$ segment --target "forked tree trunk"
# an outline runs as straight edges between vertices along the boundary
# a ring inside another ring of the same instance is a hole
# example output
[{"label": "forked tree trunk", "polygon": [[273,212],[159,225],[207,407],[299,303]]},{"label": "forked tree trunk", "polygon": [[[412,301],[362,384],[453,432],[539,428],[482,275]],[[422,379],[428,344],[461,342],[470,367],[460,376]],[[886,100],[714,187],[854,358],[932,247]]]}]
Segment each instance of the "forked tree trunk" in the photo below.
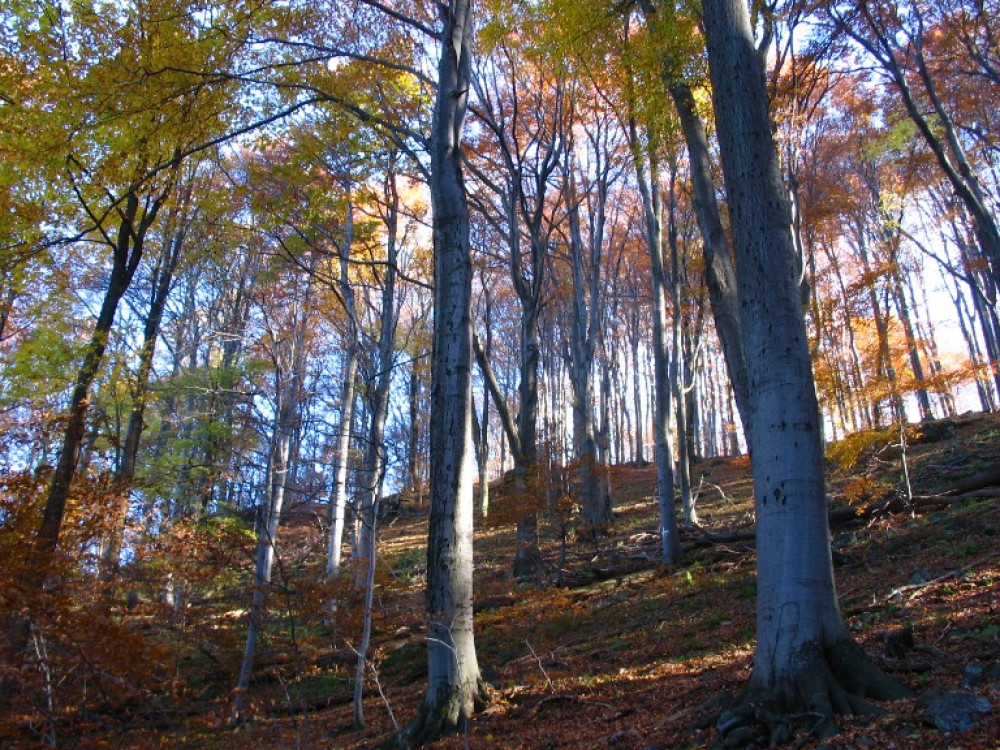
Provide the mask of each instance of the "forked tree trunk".
[{"label": "forked tree trunk", "polygon": [[[779,715],[807,712],[823,717],[814,730],[823,736],[836,733],[835,713],[865,710],[861,696],[889,699],[903,697],[908,690],[875,668],[852,638],[839,612],[830,554],[824,482],[822,424],[814,386],[799,287],[798,261],[791,233],[791,219],[772,138],[763,66],[754,44],[747,7],[743,0],[704,0],[703,10],[716,116],[737,261],[744,343],[750,384],[751,451],[757,523],[758,572],[757,645],[753,672],[743,699],[748,705],[764,703]],[[783,723],[775,722],[771,729],[780,734]]]},{"label": "forked tree trunk", "polygon": [[594,420],[594,397],[592,375],[597,335],[597,323],[601,318],[599,307],[601,300],[600,290],[601,260],[604,238],[604,214],[607,189],[606,174],[597,177],[597,196],[588,248],[584,243],[580,213],[581,199],[576,190],[572,149],[567,156],[565,168],[567,186],[565,190],[568,216],[570,260],[572,275],[572,330],[567,362],[573,395],[572,401],[573,437],[575,458],[579,466],[581,504],[584,536],[604,532],[613,520],[610,498],[602,487]]},{"label": "forked tree trunk", "polygon": [[[117,572],[123,543],[141,435],[144,427],[145,410],[150,396],[149,380],[152,372],[153,358],[167,297],[172,287],[174,275],[190,221],[177,209],[168,219],[168,226],[172,225],[168,241],[163,250],[153,274],[151,295],[143,332],[143,340],[139,353],[139,362],[133,394],[133,405],[128,420],[120,465],[115,474],[114,490],[116,497],[107,537],[103,540],[100,551],[99,579],[106,584],[112,582]],[[114,587],[106,585],[104,594],[110,603]],[[190,199],[190,188],[184,197]]]},{"label": "forked tree trunk", "polygon": [[[44,506],[42,521],[33,543],[27,553],[26,577],[21,586],[30,595],[40,593],[48,580],[59,541],[71,484],[77,469],[81,447],[85,432],[90,389],[101,368],[119,303],[131,283],[142,257],[146,235],[169,191],[168,186],[158,197],[149,199],[144,207],[134,189],[127,194],[121,206],[118,233],[113,246],[113,264],[96,324],[75,381],[61,447]],[[11,616],[6,630],[11,655],[19,656],[26,650],[30,634],[30,615]]]},{"label": "forked tree trunk", "polygon": [[473,635],[473,486],[471,395],[472,335],[471,305],[472,273],[468,209],[461,166],[461,135],[470,81],[473,13],[470,0],[453,0],[439,6],[442,21],[441,46],[431,138],[430,188],[432,200],[435,273],[434,338],[432,365],[430,485],[431,501],[427,558],[428,680],[427,693],[414,719],[397,738],[402,747],[417,747],[444,734],[464,729],[475,710],[485,702],[486,689],[479,670]]}]

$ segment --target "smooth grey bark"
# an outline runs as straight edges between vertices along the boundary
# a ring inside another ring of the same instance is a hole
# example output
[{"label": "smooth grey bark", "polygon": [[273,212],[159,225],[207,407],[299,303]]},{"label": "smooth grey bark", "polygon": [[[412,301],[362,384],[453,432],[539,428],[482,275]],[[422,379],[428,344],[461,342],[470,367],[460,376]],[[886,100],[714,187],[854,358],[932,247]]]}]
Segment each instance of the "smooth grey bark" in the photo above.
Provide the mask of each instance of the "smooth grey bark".
[{"label": "smooth grey bark", "polygon": [[708,139],[701,119],[697,113],[693,93],[686,83],[674,83],[668,88],[680,122],[688,154],[696,217],[703,242],[705,262],[705,274],[716,332],[723,349],[726,367],[745,434],[749,432],[749,419],[747,367],[741,331],[741,312],[738,298],[736,273],[716,194]]},{"label": "smooth grey bark", "polygon": [[[690,455],[687,434],[688,427],[686,407],[684,374],[687,366],[685,355],[681,290],[681,266],[676,217],[677,211],[676,189],[677,185],[677,164],[674,158],[670,164],[670,172],[668,192],[668,242],[671,254],[671,271],[670,278],[673,307],[672,316],[672,354],[669,371],[670,385],[673,394],[678,438],[678,456],[677,483],[680,494],[684,523],[691,527],[698,524],[690,483]],[[660,258],[660,273],[664,272]],[[654,271],[654,283],[657,276]]]},{"label": "smooth grey bark", "polygon": [[757,644],[753,672],[743,699],[746,703],[764,702],[780,714],[809,711],[821,717],[814,730],[819,735],[835,734],[834,713],[863,710],[861,697],[898,698],[908,693],[902,685],[876,669],[853,640],[840,614],[834,583],[825,498],[822,423],[813,380],[805,322],[801,306],[798,259],[791,231],[791,215],[772,137],[763,65],[755,47],[747,6],[743,0],[703,0],[703,14],[716,117],[737,263],[744,349],[747,359],[751,428],[750,438],[757,527]]},{"label": "smooth grey bark", "polygon": [[578,191],[574,149],[569,147],[564,165],[572,288],[571,309],[571,334],[565,359],[573,392],[572,409],[574,455],[579,467],[582,516],[584,524],[583,535],[598,534],[613,522],[610,498],[602,487],[594,420],[594,395],[592,375],[603,299],[601,292],[601,275],[610,169],[610,155],[597,148],[590,154],[596,163],[596,171],[586,241],[582,229],[581,207],[585,199]]},{"label": "smooth grey bark", "polygon": [[[488,517],[490,488],[488,467],[489,453],[488,437],[489,433],[489,404],[490,400],[489,393],[484,390],[482,408],[482,414],[474,428],[474,433],[477,438],[476,452],[479,478],[479,494],[478,503],[480,514],[483,518]],[[484,354],[487,363],[492,349],[492,303],[490,294],[484,280],[483,286],[484,306],[484,323],[486,334]]]},{"label": "smooth grey bark", "polygon": [[340,249],[340,267],[339,290],[345,313],[343,384],[340,396],[340,420],[336,436],[329,513],[330,525],[327,546],[326,575],[334,579],[340,575],[347,503],[347,478],[356,391],[356,381],[358,365],[358,324],[354,289],[349,277],[349,273],[354,233],[353,205],[348,191],[343,238]]},{"label": "smooth grey bark", "polygon": [[237,685],[234,691],[233,714],[237,720],[243,717],[246,705],[246,697],[253,671],[257,644],[263,626],[264,606],[271,583],[277,546],[279,526],[289,480],[292,441],[297,427],[306,362],[306,338],[308,329],[312,274],[301,297],[298,301],[285,364],[281,365],[281,353],[275,352],[277,397],[269,455],[266,488],[266,501],[258,506],[256,522],[257,532],[255,568],[247,635]]},{"label": "smooth grey bark", "polygon": [[[725,362],[745,433],[749,432],[748,384],[741,332],[741,315],[737,294],[737,285],[732,256],[722,220],[715,189],[710,148],[704,126],[698,113],[690,84],[684,81],[679,72],[681,66],[672,51],[666,49],[661,58],[662,76],[678,117],[688,154],[695,212],[703,242],[705,273],[717,335],[725,355]],[[640,0],[639,5],[647,23],[654,29],[664,22],[662,4],[654,0]]]},{"label": "smooth grey bark", "polygon": [[629,334],[633,380],[632,384],[633,392],[633,403],[635,426],[635,442],[633,454],[633,461],[638,465],[645,464],[644,441],[644,415],[642,405],[641,372],[639,352],[641,339],[640,310],[637,285],[633,286],[634,300],[629,312]]},{"label": "smooth grey bark", "polygon": [[[396,283],[398,256],[398,243],[399,197],[396,183],[397,175],[390,171],[386,177],[385,194],[386,255],[382,283],[381,307],[379,318],[379,335],[376,346],[376,357],[366,383],[365,392],[369,422],[363,461],[359,469],[360,490],[358,508],[361,528],[358,560],[367,561],[376,554],[375,519],[386,459],[385,448],[385,426],[388,415],[389,399],[394,363],[395,343],[398,315],[398,302],[396,298]],[[358,571],[358,585],[363,587],[367,574],[363,569]]]},{"label": "smooth grey bark", "polygon": [[675,509],[675,484],[671,422],[671,412],[670,355],[667,344],[667,282],[663,254],[662,204],[659,163],[654,146],[643,155],[635,119],[630,117],[629,132],[635,170],[644,212],[646,241],[651,260],[652,277],[653,319],[652,346],[654,362],[653,431],[655,460],[657,469],[657,492],[662,562],[668,566],[681,562],[681,549]]},{"label": "smooth grey bark", "polygon": [[485,685],[480,675],[473,635],[473,484],[471,371],[472,361],[472,271],[468,208],[462,169],[461,136],[470,82],[473,15],[470,0],[452,0],[439,6],[442,25],[436,96],[430,141],[430,188],[432,201],[434,261],[434,333],[430,433],[430,512],[427,554],[428,682],[426,695],[414,719],[398,736],[399,745],[415,748],[443,734],[462,729],[485,699]]},{"label": "smooth grey bark", "polygon": [[363,688],[372,623],[372,605],[375,582],[375,567],[377,548],[377,522],[386,462],[385,430],[394,365],[395,344],[398,315],[396,284],[399,234],[398,230],[399,202],[396,173],[390,169],[385,179],[384,187],[386,238],[386,254],[382,287],[379,333],[373,383],[367,383],[368,409],[371,418],[363,464],[360,470],[360,497],[358,505],[361,522],[360,547],[359,557],[365,567],[358,571],[357,585],[365,590],[365,598],[361,644],[357,650],[357,663],[353,713],[355,725],[362,729],[365,725],[363,710]]}]

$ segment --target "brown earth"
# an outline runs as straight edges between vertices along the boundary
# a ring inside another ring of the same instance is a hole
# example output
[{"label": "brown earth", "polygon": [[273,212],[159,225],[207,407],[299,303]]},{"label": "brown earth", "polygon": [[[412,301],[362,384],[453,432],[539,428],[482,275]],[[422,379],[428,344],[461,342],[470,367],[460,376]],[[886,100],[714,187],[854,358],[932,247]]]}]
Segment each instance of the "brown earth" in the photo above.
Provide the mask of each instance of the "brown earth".
[{"label": "brown earth", "polygon": [[[576,541],[571,481],[539,490],[544,571],[535,583],[519,583],[508,574],[515,550],[512,485],[495,484],[489,518],[477,519],[476,636],[480,665],[495,688],[491,705],[471,723],[468,733],[435,743],[436,748],[572,749],[604,747],[630,749],[710,747],[716,736],[711,724],[721,702],[741,689],[753,664],[755,597],[751,486],[746,457],[700,461],[694,468],[701,528],[684,530],[685,564],[671,569],[658,565],[654,467],[616,467],[609,471],[617,522],[597,543]],[[894,673],[920,695],[961,689],[987,699],[994,710],[965,733],[944,733],[926,723],[919,698],[885,705],[881,718],[842,718],[842,735],[823,745],[800,734],[797,747],[856,748],[1000,748],[1000,512],[996,482],[989,479],[1000,455],[1000,416],[970,415],[910,428],[902,441],[898,431],[852,437],[830,448],[830,508],[855,508],[851,520],[841,512],[832,531],[840,605],[857,639],[880,667]],[[209,635],[200,634],[175,654],[178,687],[173,701],[157,704],[150,694],[136,701],[126,717],[121,708],[105,712],[100,725],[64,730],[64,747],[275,748],[375,748],[412,716],[424,690],[422,608],[424,515],[412,508],[382,524],[372,669],[366,685],[365,730],[354,729],[350,698],[359,628],[355,595],[342,586],[341,604],[325,624],[314,614],[278,621],[264,645],[250,697],[252,720],[236,727],[226,722],[245,624],[239,614],[215,613]],[[311,522],[299,522],[283,530],[287,544],[305,561],[322,538]],[[316,593],[290,575],[287,612]],[[960,488],[968,477],[985,477],[983,487]],[[961,499],[944,494],[959,486]]]}]

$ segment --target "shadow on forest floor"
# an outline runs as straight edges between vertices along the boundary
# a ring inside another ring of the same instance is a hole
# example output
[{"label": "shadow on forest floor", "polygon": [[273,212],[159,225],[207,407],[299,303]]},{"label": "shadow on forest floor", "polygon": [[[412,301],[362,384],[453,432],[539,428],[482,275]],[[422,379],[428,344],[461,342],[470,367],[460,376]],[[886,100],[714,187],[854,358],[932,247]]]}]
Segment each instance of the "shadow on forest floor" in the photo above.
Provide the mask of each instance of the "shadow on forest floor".
[{"label": "shadow on forest floor", "polygon": [[[694,471],[702,528],[684,531],[685,564],[671,569],[658,565],[654,467],[614,467],[610,473],[617,522],[596,545],[573,540],[572,502],[553,500],[539,525],[545,569],[536,583],[517,582],[508,574],[516,547],[510,487],[494,485],[489,518],[477,520],[476,638],[480,664],[495,689],[493,703],[472,722],[467,736],[442,740],[435,748],[708,748],[715,737],[708,723],[722,694],[738,692],[750,671],[753,657],[755,598],[751,489],[746,457],[700,461]],[[123,629],[145,633],[163,652],[159,665],[171,673],[170,699],[148,686],[131,700],[64,714],[63,747],[290,748],[371,748],[386,740],[396,722],[405,723],[423,696],[425,674],[422,627],[425,516],[411,511],[383,523],[373,650],[376,662],[364,703],[367,729],[354,730],[350,702],[355,657],[350,648],[360,633],[356,594],[342,586],[338,610],[323,619],[311,610],[331,591],[308,583],[317,577],[309,557],[323,541],[316,527],[305,524],[283,531],[288,548],[296,550],[282,616],[272,620],[249,698],[253,720],[236,729],[225,724],[245,623],[242,613],[221,605],[223,582],[199,604],[210,610],[169,625],[157,621],[153,602],[119,614]],[[928,724],[917,699],[885,705],[886,715],[875,719],[843,718],[842,733],[824,748],[995,748],[1000,731],[1000,506],[991,486],[977,497],[837,523],[832,530],[840,604],[853,633],[875,661],[918,692],[964,690],[989,700],[994,710],[967,732],[946,734]],[[929,496],[993,467],[1000,452],[1000,418],[977,415],[911,429],[902,448],[897,434],[851,438],[833,449],[829,478],[831,507],[854,506],[860,515],[887,498],[906,496],[905,475],[909,474],[912,495]],[[33,739],[21,724],[23,747]]]}]

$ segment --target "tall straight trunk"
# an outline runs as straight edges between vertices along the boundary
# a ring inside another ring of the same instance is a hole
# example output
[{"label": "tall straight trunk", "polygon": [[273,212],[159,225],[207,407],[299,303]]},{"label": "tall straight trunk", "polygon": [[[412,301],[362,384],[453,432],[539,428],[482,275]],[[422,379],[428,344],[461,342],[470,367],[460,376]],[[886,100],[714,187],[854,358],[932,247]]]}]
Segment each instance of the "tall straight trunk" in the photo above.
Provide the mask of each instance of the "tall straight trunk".
[{"label": "tall straight trunk", "polygon": [[246,697],[253,671],[257,645],[263,625],[264,607],[272,579],[281,515],[283,511],[289,478],[291,449],[300,407],[300,400],[306,365],[306,336],[308,328],[312,276],[310,276],[295,320],[287,366],[276,371],[277,400],[268,462],[266,503],[259,506],[256,520],[257,534],[254,582],[251,598],[247,636],[237,684],[234,694],[233,713],[236,718],[242,718],[246,705]]},{"label": "tall straight trunk", "polygon": [[[488,470],[489,450],[488,442],[490,413],[489,406],[489,395],[484,388],[482,410],[482,414],[479,420],[478,431],[477,461],[478,465],[480,488],[478,505],[482,517],[487,517],[489,508],[489,474]],[[492,351],[492,306],[489,292],[484,289],[485,305],[485,317],[484,322],[486,331],[485,354],[488,360]]]},{"label": "tall straight trunk", "polygon": [[398,234],[399,200],[396,173],[390,169],[384,184],[386,239],[386,257],[382,291],[377,360],[375,364],[375,384],[366,389],[370,396],[369,408],[371,420],[364,460],[361,470],[362,481],[359,508],[362,524],[360,559],[364,566],[358,570],[357,586],[365,590],[365,607],[361,643],[357,656],[357,669],[354,699],[354,722],[357,727],[364,727],[363,704],[363,686],[372,621],[372,601],[375,579],[376,539],[378,511],[386,462],[385,447],[385,428],[388,412],[394,357],[397,322],[397,305],[395,287],[398,256]]},{"label": "tall straight trunk", "polygon": [[[744,431],[748,432],[748,384],[740,327],[741,314],[737,298],[737,287],[732,258],[716,196],[708,138],[700,118],[690,86],[681,79],[673,53],[663,54],[661,73],[677,114],[688,153],[696,217],[702,238],[706,264],[705,273],[717,334],[725,355],[726,366],[735,394]],[[670,22],[664,4],[659,0],[640,0],[640,7],[648,25],[654,29]]]},{"label": "tall straight trunk", "polygon": [[[386,460],[385,449],[385,425],[387,420],[393,367],[395,338],[397,323],[397,306],[395,290],[398,249],[398,232],[399,200],[395,174],[390,172],[386,179],[385,193],[386,203],[386,258],[382,289],[379,334],[376,360],[373,364],[374,382],[367,384],[368,408],[370,419],[363,462],[359,470],[360,482],[359,512],[361,523],[359,559],[364,562],[375,555],[375,519],[378,497]],[[363,587],[366,573],[359,568],[358,588]]]},{"label": "tall straight trunk", "polygon": [[640,346],[640,331],[638,289],[635,294],[630,312],[631,324],[630,329],[630,345],[632,361],[634,418],[635,426],[635,447],[633,455],[633,459],[637,465],[645,464],[644,449],[644,419],[642,405],[641,377],[639,352]]},{"label": "tall straight trunk", "polygon": [[772,138],[763,63],[755,47],[747,5],[743,0],[704,0],[703,13],[715,111],[737,261],[743,337],[749,381],[750,439],[757,525],[758,574],[757,643],[753,672],[742,700],[749,706],[762,701],[778,714],[812,712],[820,717],[814,731],[822,735],[835,734],[834,713],[860,708],[860,697],[897,698],[908,694],[904,687],[875,668],[851,637],[838,608],[830,551],[824,478],[822,424],[814,383],[799,286],[799,263],[791,232],[791,216]]},{"label": "tall straight trunk", "polygon": [[737,292],[737,281],[728,240],[723,226],[714,183],[709,146],[703,123],[697,113],[693,93],[686,83],[674,83],[668,88],[679,118],[689,158],[696,216],[703,241],[706,266],[705,276],[717,334],[723,349],[726,365],[744,432],[748,432],[748,382],[746,361],[741,334],[741,315]]},{"label": "tall straight trunk", "polygon": [[577,194],[574,168],[571,155],[566,166],[570,261],[572,274],[571,333],[567,362],[573,394],[572,410],[574,455],[579,467],[582,516],[585,527],[584,534],[601,533],[613,520],[610,498],[602,490],[594,418],[594,394],[592,374],[597,336],[597,321],[601,319],[598,308],[601,303],[600,283],[605,201],[607,185],[599,176],[595,222],[596,228],[586,244],[583,237],[580,213],[581,196]]},{"label": "tall straight trunk", "polygon": [[429,178],[432,202],[435,281],[434,292],[434,346],[432,363],[430,487],[431,496],[427,554],[428,684],[425,697],[413,721],[403,730],[398,740],[405,747],[417,747],[446,733],[463,729],[486,694],[480,674],[473,636],[473,475],[471,459],[472,273],[468,208],[462,172],[461,134],[470,83],[473,14],[469,0],[452,0],[439,5],[442,29],[435,104],[430,141],[431,161]]},{"label": "tall straight trunk", "polygon": [[[651,260],[652,277],[653,321],[652,348],[654,363],[653,425],[654,451],[657,473],[657,489],[662,563],[669,565],[678,564],[682,558],[675,506],[675,483],[671,426],[671,402],[672,390],[670,380],[671,364],[667,344],[667,283],[663,252],[662,205],[659,164],[655,149],[651,148],[648,154],[641,153],[635,119],[630,119],[630,138],[637,178],[644,211],[646,239]],[[645,168],[648,161],[648,176]]]},{"label": "tall straight trunk", "polygon": [[598,359],[600,370],[600,397],[599,402],[600,424],[597,435],[598,458],[599,462],[606,465],[610,463],[610,455],[613,430],[611,426],[611,365],[609,357],[603,356]]},{"label": "tall straight trunk", "polygon": [[344,308],[346,328],[344,335],[343,385],[340,396],[340,416],[335,445],[332,486],[329,507],[329,534],[327,546],[326,575],[331,579],[340,575],[347,503],[347,479],[356,392],[356,381],[358,365],[358,325],[354,290],[349,274],[354,233],[353,206],[349,193],[346,209],[343,240],[340,249],[340,270],[339,289]]},{"label": "tall straight trunk", "polygon": [[343,382],[340,398],[339,410],[341,415],[335,440],[333,478],[329,504],[329,535],[327,540],[326,575],[331,579],[339,577],[341,569],[347,506],[348,502],[347,481],[356,388],[358,357],[356,345],[351,345],[345,353],[345,359],[343,365]]},{"label": "tall straight trunk", "polygon": [[676,201],[677,169],[676,159],[670,163],[670,172],[668,194],[668,241],[671,253],[671,294],[673,303],[672,326],[672,355],[669,369],[671,390],[674,396],[677,431],[679,437],[678,480],[684,522],[690,526],[698,525],[698,518],[694,507],[690,479],[690,455],[688,451],[684,372],[686,367],[683,342],[683,315],[681,293],[681,268],[676,219],[677,205]]}]

